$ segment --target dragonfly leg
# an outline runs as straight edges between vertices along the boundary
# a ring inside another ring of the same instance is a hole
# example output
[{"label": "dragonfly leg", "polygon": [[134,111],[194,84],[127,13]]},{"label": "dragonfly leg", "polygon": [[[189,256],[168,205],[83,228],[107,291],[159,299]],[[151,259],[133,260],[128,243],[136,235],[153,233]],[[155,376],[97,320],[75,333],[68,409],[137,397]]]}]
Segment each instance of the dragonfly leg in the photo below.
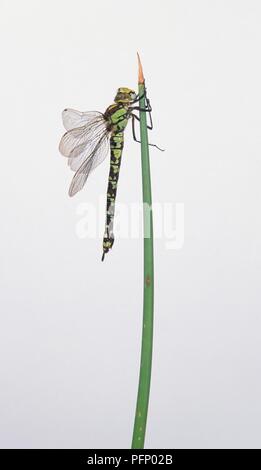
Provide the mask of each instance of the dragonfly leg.
[{"label": "dragonfly leg", "polygon": [[135,117],[139,122],[140,120],[136,115],[132,114],[132,128],[133,138],[135,142],[140,143],[142,142],[136,138],[135,125]]},{"label": "dragonfly leg", "polygon": [[[135,129],[135,119],[139,121],[140,121],[140,118],[134,114],[131,114],[132,118],[132,128],[133,138],[135,142],[140,143],[141,143],[141,141],[137,139]],[[164,149],[162,149],[155,144],[153,144],[149,143],[149,146],[153,146],[160,150],[160,151],[164,151]],[[153,128],[147,125],[148,130]]]},{"label": "dragonfly leg", "polygon": [[[152,108],[150,102],[150,101],[147,97],[146,90],[145,88],[145,93],[136,100],[140,101],[141,98],[145,97],[145,108],[143,108],[139,106],[135,106],[130,108],[130,114],[132,117],[132,129],[134,141],[135,141],[139,143],[141,142],[136,138],[135,127],[135,119],[139,120],[140,122],[140,118],[135,114],[131,112],[135,110],[146,112],[149,114],[150,124],[147,124],[147,128],[151,130],[153,129],[153,124],[151,110],[152,112]],[[149,143],[150,146],[153,146],[157,148],[161,151],[165,151],[162,149],[155,144],[151,144]]]},{"label": "dragonfly leg", "polygon": [[150,102],[148,98],[147,99],[147,95],[145,95],[146,105],[147,109],[148,107],[148,112],[150,120],[150,125],[147,127],[152,130],[153,129],[152,114],[151,115],[152,108],[150,104]]},{"label": "dragonfly leg", "polygon": [[[134,141],[138,142],[139,144],[140,142],[141,141],[136,138],[135,125],[135,119],[140,122],[140,118],[136,115],[135,114],[131,114],[132,120],[132,130]],[[153,128],[148,125],[147,124],[147,128],[151,130]]]},{"label": "dragonfly leg", "polygon": [[[143,111],[148,113],[149,114],[150,124],[148,125],[147,126],[148,129],[152,130],[153,128],[152,116],[151,113],[152,109],[149,102],[148,103],[148,107],[146,104],[146,108],[136,107],[132,107],[131,110]],[[139,120],[139,119],[136,115],[135,117]]]},{"label": "dragonfly leg", "polygon": [[[153,125],[151,113],[149,111],[150,124],[147,123],[147,127],[150,131],[151,130],[153,129]],[[131,116],[134,116],[139,122],[140,120],[140,118],[134,114],[132,113],[131,112]]]},{"label": "dragonfly leg", "polygon": [[137,98],[131,103],[136,103],[140,101],[145,95],[145,93],[143,93],[140,97],[138,94]]},{"label": "dragonfly leg", "polygon": [[136,107],[132,107],[129,109],[134,110],[146,112],[150,112],[152,110],[147,108],[142,108],[138,106],[134,106]]},{"label": "dragonfly leg", "polygon": [[136,99],[132,102],[134,103],[139,102],[141,99],[145,97],[147,103],[147,101],[149,101],[147,97],[146,90],[146,88],[144,92],[142,95],[137,95]]},{"label": "dragonfly leg", "polygon": [[135,109],[139,109],[146,112],[150,112],[152,111],[152,107],[151,106],[150,101],[147,97],[146,93],[145,93],[139,97],[139,99],[134,100],[133,103],[140,101],[143,98],[145,98],[145,108],[141,108],[139,107],[140,108],[135,107]]}]

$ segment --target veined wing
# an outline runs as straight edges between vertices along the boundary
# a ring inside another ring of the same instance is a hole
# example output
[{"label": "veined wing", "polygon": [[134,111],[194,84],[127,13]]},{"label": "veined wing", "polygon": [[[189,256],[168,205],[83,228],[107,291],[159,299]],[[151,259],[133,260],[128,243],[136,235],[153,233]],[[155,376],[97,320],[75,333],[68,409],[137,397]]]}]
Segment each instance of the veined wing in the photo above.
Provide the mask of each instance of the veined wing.
[{"label": "veined wing", "polygon": [[75,194],[82,189],[91,171],[99,165],[105,158],[108,153],[109,147],[109,132],[106,130],[99,138],[92,150],[91,153],[86,153],[84,150],[83,157],[81,154],[77,158],[78,162],[82,162],[81,163],[74,176],[71,183],[69,190],[69,194],[72,198]]},{"label": "veined wing", "polygon": [[59,149],[60,153],[66,157],[70,158],[74,158],[81,154],[85,149],[86,145],[92,145],[93,141],[97,141],[102,134],[107,130],[107,124],[105,119],[102,113],[98,113],[90,119],[85,125],[68,130],[62,137],[59,145]]},{"label": "veined wing", "polygon": [[[72,170],[76,171],[69,190],[69,195],[73,197],[84,185],[90,172],[102,162],[108,153],[110,132],[107,128],[107,122],[103,114],[95,111],[83,113],[70,109],[63,110],[63,120],[65,128],[71,128],[62,136],[59,146],[60,153],[68,158],[68,163]],[[79,127],[73,127],[77,125]]]},{"label": "veined wing", "polygon": [[70,130],[76,128],[81,127],[85,125],[89,122],[94,120],[96,118],[103,116],[102,113],[96,112],[98,111],[92,111],[82,112],[69,108],[67,108],[63,110],[62,115],[63,124],[66,130]]}]

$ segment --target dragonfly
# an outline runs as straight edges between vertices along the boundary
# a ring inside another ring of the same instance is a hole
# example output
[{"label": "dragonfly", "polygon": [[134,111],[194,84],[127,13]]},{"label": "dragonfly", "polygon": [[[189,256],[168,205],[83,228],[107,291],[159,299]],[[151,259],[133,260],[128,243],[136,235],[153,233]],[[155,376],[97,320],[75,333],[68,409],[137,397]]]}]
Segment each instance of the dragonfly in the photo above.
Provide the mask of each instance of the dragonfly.
[{"label": "dragonfly", "polygon": [[[64,109],[62,113],[63,124],[66,130],[60,141],[59,148],[60,153],[68,159],[68,165],[75,173],[71,182],[69,190],[69,196],[73,196],[83,188],[90,174],[105,158],[110,151],[110,166],[107,191],[106,216],[104,237],[103,238],[103,247],[102,262],[106,254],[112,248],[114,241],[113,227],[115,208],[115,203],[120,169],[124,142],[124,132],[129,121],[131,118],[133,138],[137,142],[141,142],[136,138],[135,123],[141,119],[135,113],[135,111],[143,111],[148,113],[150,120],[147,126],[149,130],[153,128],[150,102],[145,91],[143,96],[139,96],[134,90],[124,87],[120,87],[117,91],[113,104],[108,107],[104,113],[93,111],[82,112],[69,108]],[[139,104],[142,97],[145,97],[145,107],[141,108]],[[158,148],[155,144],[149,144]]]}]

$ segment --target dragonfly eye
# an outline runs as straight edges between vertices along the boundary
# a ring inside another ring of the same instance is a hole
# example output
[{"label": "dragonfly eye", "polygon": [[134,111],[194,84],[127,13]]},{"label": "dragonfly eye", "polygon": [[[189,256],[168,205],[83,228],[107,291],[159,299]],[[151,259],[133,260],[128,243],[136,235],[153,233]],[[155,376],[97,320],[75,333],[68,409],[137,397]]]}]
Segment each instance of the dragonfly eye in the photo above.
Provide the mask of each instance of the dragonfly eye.
[{"label": "dragonfly eye", "polygon": [[122,102],[129,103],[135,100],[136,98],[136,93],[130,90],[126,89],[126,93],[125,91],[118,91],[117,95],[116,96],[116,102]]}]

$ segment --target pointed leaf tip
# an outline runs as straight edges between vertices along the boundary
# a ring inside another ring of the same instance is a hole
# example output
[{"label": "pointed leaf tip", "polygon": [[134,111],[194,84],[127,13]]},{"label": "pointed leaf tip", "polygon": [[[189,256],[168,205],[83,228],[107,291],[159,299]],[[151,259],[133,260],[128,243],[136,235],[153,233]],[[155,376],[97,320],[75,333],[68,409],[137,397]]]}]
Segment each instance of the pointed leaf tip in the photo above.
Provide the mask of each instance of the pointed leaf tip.
[{"label": "pointed leaf tip", "polygon": [[139,54],[137,51],[138,61],[138,83],[140,84],[144,84],[145,81],[143,73],[143,70]]}]

